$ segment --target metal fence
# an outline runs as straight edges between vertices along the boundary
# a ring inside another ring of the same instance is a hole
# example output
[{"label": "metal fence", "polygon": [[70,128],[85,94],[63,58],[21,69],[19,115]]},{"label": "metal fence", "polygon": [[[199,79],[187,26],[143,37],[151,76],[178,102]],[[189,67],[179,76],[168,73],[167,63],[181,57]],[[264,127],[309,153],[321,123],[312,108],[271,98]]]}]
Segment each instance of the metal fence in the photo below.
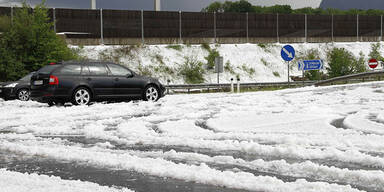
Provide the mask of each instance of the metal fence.
[{"label": "metal fence", "polygon": [[[383,16],[347,15],[300,15],[237,13],[213,13],[191,12],[166,12],[144,11],[110,10],[63,9],[49,9],[49,15],[55,23],[54,30],[58,33],[62,33],[66,34],[67,38],[95,38],[100,39],[100,43],[104,43],[104,39],[109,38],[136,38],[145,43],[147,39],[154,38],[173,38],[175,42],[182,43],[185,38],[208,38],[215,42],[220,42],[221,39],[232,38],[242,39],[241,42],[249,42],[256,39],[272,39],[277,42],[291,41],[308,42],[317,41],[314,39],[322,39],[322,41],[344,41],[339,38],[349,38],[343,40],[370,41],[381,41],[383,36]],[[7,7],[0,7],[0,15],[7,15],[12,17],[17,8]]]}]

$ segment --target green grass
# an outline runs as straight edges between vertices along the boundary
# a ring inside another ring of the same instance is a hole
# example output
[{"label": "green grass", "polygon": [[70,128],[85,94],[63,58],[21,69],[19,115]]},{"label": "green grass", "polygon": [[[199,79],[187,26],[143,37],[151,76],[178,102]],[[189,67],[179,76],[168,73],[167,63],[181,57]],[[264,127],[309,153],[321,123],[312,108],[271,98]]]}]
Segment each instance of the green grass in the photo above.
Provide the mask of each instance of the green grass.
[{"label": "green grass", "polygon": [[167,46],[166,47],[166,48],[171,49],[178,50],[176,51],[181,51],[183,49],[182,45],[169,45]]}]

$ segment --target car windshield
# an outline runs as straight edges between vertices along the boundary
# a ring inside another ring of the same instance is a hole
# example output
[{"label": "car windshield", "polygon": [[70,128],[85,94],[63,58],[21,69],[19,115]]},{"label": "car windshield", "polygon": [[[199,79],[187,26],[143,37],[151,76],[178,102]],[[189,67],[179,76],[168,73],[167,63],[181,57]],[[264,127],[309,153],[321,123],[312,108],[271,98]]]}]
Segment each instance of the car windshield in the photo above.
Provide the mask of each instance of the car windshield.
[{"label": "car windshield", "polygon": [[20,79],[20,81],[29,81],[31,78],[33,74],[34,73],[31,73],[27,75]]}]

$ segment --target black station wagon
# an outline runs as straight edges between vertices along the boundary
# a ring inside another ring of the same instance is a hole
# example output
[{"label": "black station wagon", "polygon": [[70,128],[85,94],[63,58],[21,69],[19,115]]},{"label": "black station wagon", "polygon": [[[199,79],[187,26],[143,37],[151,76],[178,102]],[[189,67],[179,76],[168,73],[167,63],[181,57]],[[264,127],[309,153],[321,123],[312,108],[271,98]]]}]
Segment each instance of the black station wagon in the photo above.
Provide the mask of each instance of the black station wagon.
[{"label": "black station wagon", "polygon": [[75,105],[87,105],[92,101],[115,100],[121,100],[142,99],[146,101],[156,101],[163,97],[166,89],[157,79],[141,76],[126,67],[116,64],[108,62],[78,62],[72,61],[70,62],[52,63],[38,70],[31,78],[31,99],[37,101],[53,105],[67,102],[71,102]]}]

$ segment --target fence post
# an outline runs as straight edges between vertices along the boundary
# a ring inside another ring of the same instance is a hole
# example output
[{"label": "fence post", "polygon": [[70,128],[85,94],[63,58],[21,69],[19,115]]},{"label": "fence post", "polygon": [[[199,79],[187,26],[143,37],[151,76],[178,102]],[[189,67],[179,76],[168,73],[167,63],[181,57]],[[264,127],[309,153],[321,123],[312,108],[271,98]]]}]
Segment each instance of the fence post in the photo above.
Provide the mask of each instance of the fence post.
[{"label": "fence post", "polygon": [[249,14],[247,11],[246,16],[246,38],[248,44],[249,42]]},{"label": "fence post", "polygon": [[381,27],[380,40],[381,42],[383,39],[383,15],[381,15]]},{"label": "fence post", "polygon": [[179,44],[182,44],[182,11],[179,11]]},{"label": "fence post", "polygon": [[101,8],[100,10],[100,29],[101,35],[100,33],[101,40],[101,44],[104,45],[103,29],[103,13]]},{"label": "fence post", "polygon": [[145,44],[144,33],[144,18],[143,14],[144,14],[143,10],[141,10],[141,30],[142,40],[142,44]]},{"label": "fence post", "polygon": [[216,28],[216,12],[214,12],[214,43],[217,43],[216,37],[217,39]]},{"label": "fence post", "polygon": [[357,41],[359,41],[359,16],[357,13]]},{"label": "fence post", "polygon": [[334,41],[334,16],[333,13],[331,19],[332,17],[331,21],[332,19],[331,24],[332,24],[331,29],[332,36],[331,39],[333,43]]},{"label": "fence post", "polygon": [[13,22],[13,6],[11,6],[11,25]]},{"label": "fence post", "polygon": [[279,36],[279,15],[277,12],[277,26],[276,24],[277,28],[277,43],[281,42],[280,41]]},{"label": "fence post", "polygon": [[54,32],[57,33],[56,26],[56,12],[54,7],[53,9],[53,16],[54,28]]},{"label": "fence post", "polygon": [[305,42],[307,42],[307,14],[305,14]]}]

